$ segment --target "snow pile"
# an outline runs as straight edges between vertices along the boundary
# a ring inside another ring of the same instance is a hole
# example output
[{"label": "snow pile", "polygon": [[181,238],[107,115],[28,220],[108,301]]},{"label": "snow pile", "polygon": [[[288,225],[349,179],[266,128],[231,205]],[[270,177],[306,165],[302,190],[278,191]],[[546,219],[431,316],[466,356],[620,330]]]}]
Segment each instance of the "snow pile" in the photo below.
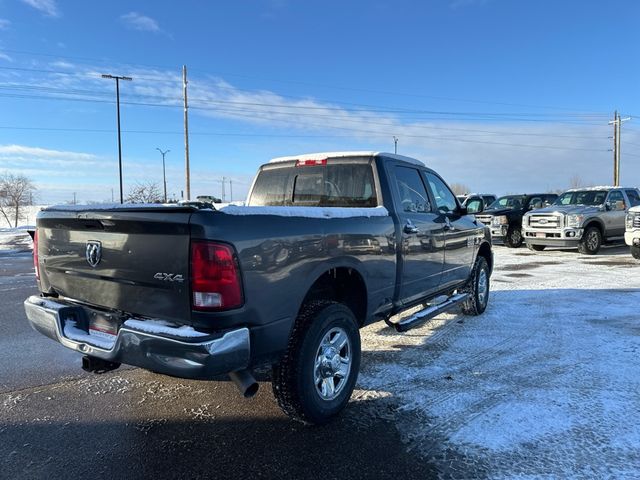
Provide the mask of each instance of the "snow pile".
[{"label": "snow pile", "polygon": [[33,242],[27,230],[27,226],[23,228],[0,228],[0,253],[9,254],[31,251],[33,247]]},{"label": "snow pile", "polygon": [[288,217],[323,218],[327,219],[332,218],[373,217],[385,217],[389,215],[388,210],[383,206],[368,208],[328,207],[300,207],[278,206],[243,206],[229,205],[218,210],[221,212],[232,215],[270,215]]},{"label": "snow pile", "polygon": [[124,326],[135,330],[152,334],[158,334],[160,335],[167,334],[178,337],[187,338],[194,338],[208,336],[207,333],[200,332],[187,325],[179,326],[175,326],[167,322],[160,320],[147,320],[143,321],[139,320],[129,319],[124,322]]},{"label": "snow pile", "polygon": [[490,306],[483,316],[467,317],[453,313],[442,315],[406,335],[396,333],[378,323],[363,329],[363,370],[358,382],[361,389],[389,393],[395,406],[395,421],[409,447],[436,465],[444,477],[533,478],[572,478],[637,477],[640,472],[640,378],[637,367],[640,350],[640,333],[638,309],[640,302],[640,278],[636,273],[638,266],[626,248],[605,249],[595,257],[581,256],[576,252],[552,250],[539,253],[497,247]]}]

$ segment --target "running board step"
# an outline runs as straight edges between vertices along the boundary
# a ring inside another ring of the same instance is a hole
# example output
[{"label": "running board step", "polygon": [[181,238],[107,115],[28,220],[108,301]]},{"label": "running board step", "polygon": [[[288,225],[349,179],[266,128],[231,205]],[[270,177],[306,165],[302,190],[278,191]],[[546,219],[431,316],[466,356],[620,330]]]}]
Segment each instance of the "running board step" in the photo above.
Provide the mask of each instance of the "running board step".
[{"label": "running board step", "polygon": [[450,297],[446,301],[426,308],[397,322],[387,322],[395,328],[397,332],[405,332],[442,313],[451,309],[468,299],[469,295],[467,292],[463,294],[456,294]]}]

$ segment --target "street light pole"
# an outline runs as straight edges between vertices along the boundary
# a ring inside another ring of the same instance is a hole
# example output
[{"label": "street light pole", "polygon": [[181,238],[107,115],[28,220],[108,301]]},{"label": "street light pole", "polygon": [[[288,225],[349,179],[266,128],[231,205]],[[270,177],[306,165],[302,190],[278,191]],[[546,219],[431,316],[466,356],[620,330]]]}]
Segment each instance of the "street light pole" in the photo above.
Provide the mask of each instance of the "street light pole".
[{"label": "street light pole", "polygon": [[121,76],[116,76],[108,74],[101,74],[102,78],[109,79],[115,79],[116,83],[116,90],[117,112],[117,128],[118,148],[119,170],[120,198],[120,204],[124,203],[123,200],[123,189],[122,166],[121,136],[120,117],[120,110],[119,87],[119,80],[131,81],[133,79],[131,77]]},{"label": "street light pole", "polygon": [[157,150],[161,153],[162,157],[163,165],[163,175],[164,195],[164,203],[167,203],[167,192],[166,183],[165,162],[165,155],[171,150],[162,151],[160,148],[156,147],[156,151]]}]

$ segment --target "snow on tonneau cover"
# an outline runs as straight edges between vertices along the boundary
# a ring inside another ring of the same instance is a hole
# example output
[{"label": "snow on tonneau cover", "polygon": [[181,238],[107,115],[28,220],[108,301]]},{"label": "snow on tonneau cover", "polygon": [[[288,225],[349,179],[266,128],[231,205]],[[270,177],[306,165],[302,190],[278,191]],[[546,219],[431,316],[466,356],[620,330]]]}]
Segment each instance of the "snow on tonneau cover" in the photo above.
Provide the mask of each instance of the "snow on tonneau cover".
[{"label": "snow on tonneau cover", "polygon": [[114,309],[138,316],[161,318],[182,324],[189,323],[190,315],[189,272],[190,217],[196,209],[190,206],[172,205],[128,205],[68,206],[52,206],[40,212],[37,219],[41,291],[56,294],[98,307]]}]

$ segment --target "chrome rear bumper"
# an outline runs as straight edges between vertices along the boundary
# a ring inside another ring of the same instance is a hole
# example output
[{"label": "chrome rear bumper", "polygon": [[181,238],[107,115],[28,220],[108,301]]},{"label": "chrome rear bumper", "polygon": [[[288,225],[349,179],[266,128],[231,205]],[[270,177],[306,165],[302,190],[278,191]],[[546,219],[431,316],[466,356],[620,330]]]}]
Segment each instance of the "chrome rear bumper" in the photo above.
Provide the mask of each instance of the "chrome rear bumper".
[{"label": "chrome rear bumper", "polygon": [[185,336],[179,329],[175,328],[175,334],[167,335],[138,330],[127,326],[121,326],[111,346],[105,347],[104,342],[92,341],[87,333],[87,341],[73,340],[65,336],[65,322],[73,322],[86,313],[85,307],[56,299],[48,299],[32,295],[24,303],[26,314],[31,325],[35,330],[73,350],[108,361],[137,366],[157,372],[184,378],[209,378],[213,376],[246,369],[250,361],[250,336],[248,328],[242,328],[226,332],[217,336],[213,335],[190,337]]}]

